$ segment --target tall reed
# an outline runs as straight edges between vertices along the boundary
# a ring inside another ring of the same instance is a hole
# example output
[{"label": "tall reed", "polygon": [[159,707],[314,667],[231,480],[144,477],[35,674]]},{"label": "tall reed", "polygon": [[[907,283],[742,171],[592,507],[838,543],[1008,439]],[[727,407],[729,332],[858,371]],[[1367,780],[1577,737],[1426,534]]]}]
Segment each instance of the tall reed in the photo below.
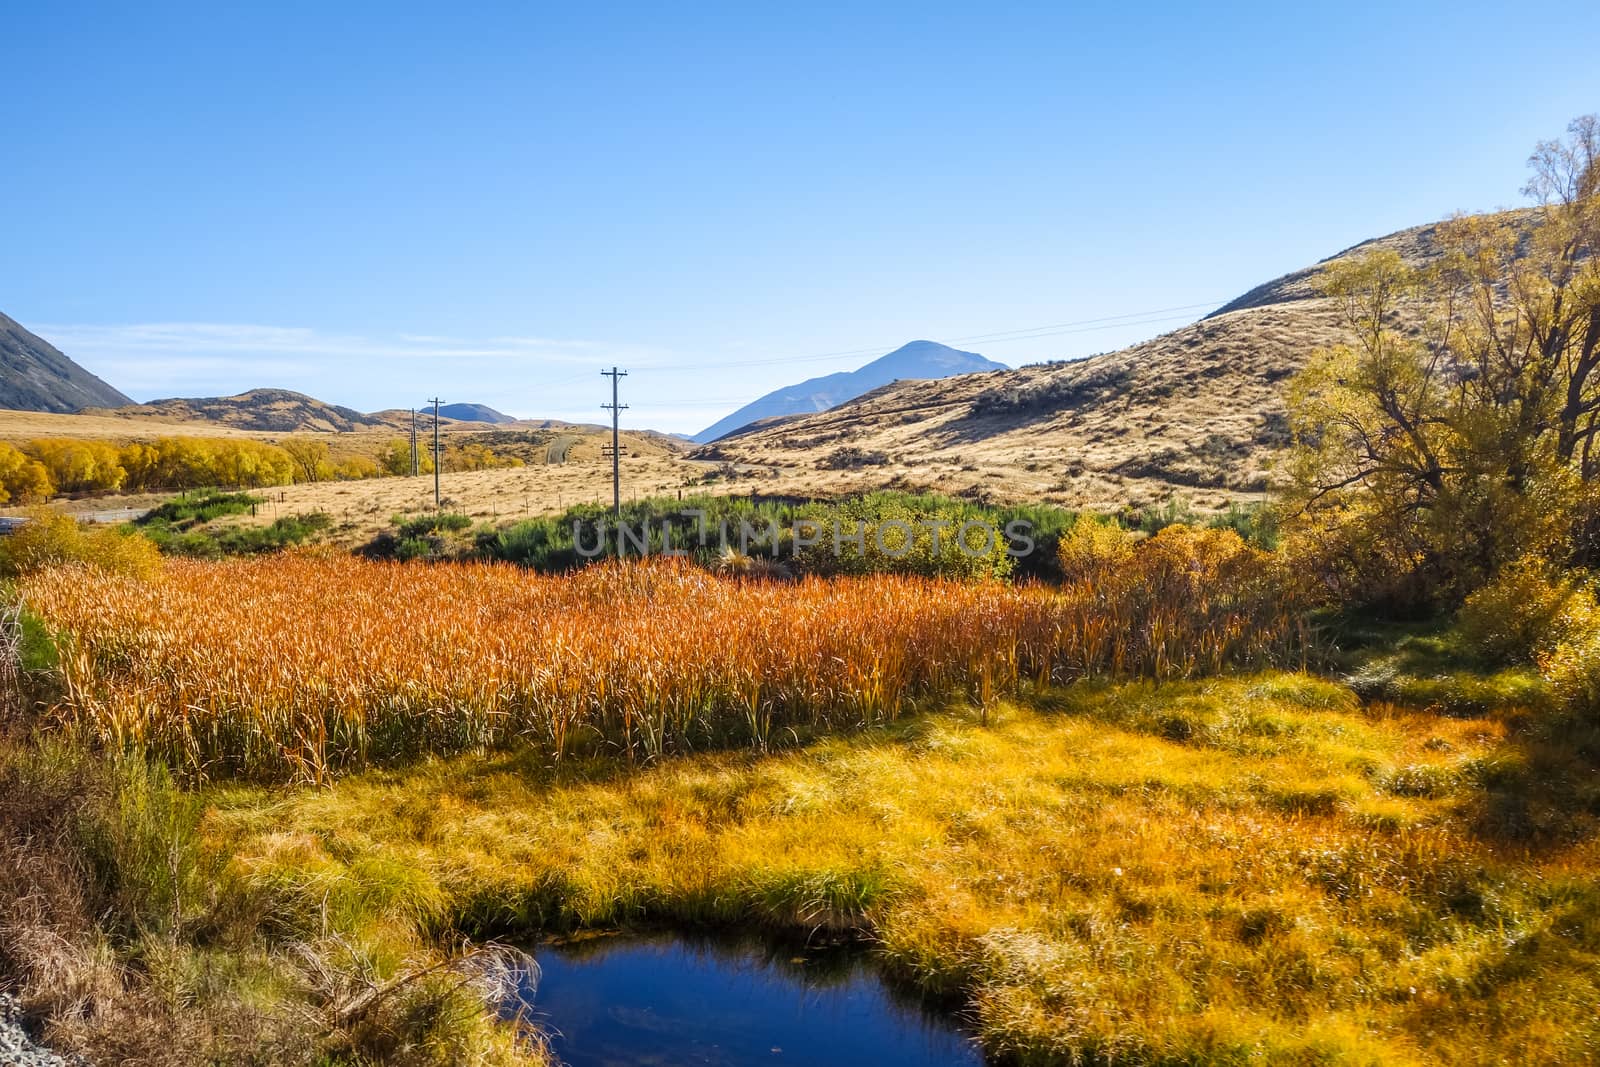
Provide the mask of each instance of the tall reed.
[{"label": "tall reed", "polygon": [[221,562],[170,561],[153,581],[63,566],[29,576],[19,584],[26,603],[58,636],[64,696],[57,710],[63,721],[109,747],[142,747],[193,773],[323,782],[342,769],[419,755],[528,744],[559,758],[576,751],[612,751],[632,759],[709,746],[771,743],[785,737],[893,720],[920,700],[964,693],[983,705],[1026,684],[1061,683],[1088,673],[1140,673],[1165,677],[1285,661],[1295,653],[1292,615],[1264,599],[1186,589],[1158,603],[1142,593],[1110,597],[1087,581],[1063,588],[879,576],[772,583],[721,578],[675,561],[604,565],[567,577],[542,576],[499,564],[412,565],[291,554],[271,559]]}]

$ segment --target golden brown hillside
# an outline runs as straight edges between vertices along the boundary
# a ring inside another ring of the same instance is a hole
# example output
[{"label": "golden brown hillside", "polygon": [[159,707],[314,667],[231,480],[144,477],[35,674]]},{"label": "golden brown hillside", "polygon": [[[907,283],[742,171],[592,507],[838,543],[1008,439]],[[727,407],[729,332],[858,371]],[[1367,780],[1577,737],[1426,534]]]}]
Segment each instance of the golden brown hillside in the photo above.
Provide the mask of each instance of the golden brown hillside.
[{"label": "golden brown hillside", "polygon": [[886,487],[935,490],[1005,501],[1041,500],[1088,507],[1145,506],[1180,496],[1198,508],[1224,507],[1229,501],[1260,495],[1268,485],[1271,456],[1287,441],[1282,386],[1314,351],[1341,339],[1340,309],[1318,291],[1317,276],[1328,263],[1367,251],[1390,247],[1415,264],[1436,259],[1437,223],[1374,239],[1258,287],[1195,323],[1123,350],[1083,359],[930,381],[898,381],[829,411],[762,423],[698,450],[692,455],[771,467],[784,491],[826,494]]},{"label": "golden brown hillside", "polygon": [[[197,398],[171,398],[115,409],[113,414],[164,421],[175,420],[203,420],[243,429],[274,432],[346,432],[355,430],[380,428],[387,424],[399,428],[399,419],[365,414],[346,407],[330,404],[291,390],[277,389],[255,389],[234,396]],[[96,408],[93,413],[104,413]]]}]

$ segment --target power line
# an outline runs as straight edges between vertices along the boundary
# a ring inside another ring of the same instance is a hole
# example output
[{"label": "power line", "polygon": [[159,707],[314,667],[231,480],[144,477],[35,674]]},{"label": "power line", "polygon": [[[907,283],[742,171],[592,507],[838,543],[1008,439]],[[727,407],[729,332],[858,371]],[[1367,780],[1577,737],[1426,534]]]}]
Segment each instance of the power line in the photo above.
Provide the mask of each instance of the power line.
[{"label": "power line", "polygon": [[[1118,327],[1144,325],[1186,319],[1188,315],[1161,315],[1153,318],[1143,318],[1133,321],[1108,323],[1104,320],[1084,320],[1090,324],[1069,328],[1038,327],[1039,330],[1050,330],[1046,333],[1035,333],[1028,336],[998,337],[993,343],[1090,332]],[[706,399],[689,401],[676,401],[668,406],[674,407],[717,408],[749,402],[744,397],[721,400]],[[733,364],[657,365],[641,368],[646,371],[661,369],[709,369]],[[802,360],[770,360],[762,363],[777,363],[802,362]],[[1210,303],[1191,305],[1189,309],[1215,306]],[[1127,318],[1130,316],[1116,316],[1111,318]],[[811,357],[815,359],[838,357]],[[869,352],[878,349],[865,349]],[[953,339],[959,341],[967,339]]]},{"label": "power line", "polygon": [[618,393],[620,378],[628,374],[614,367],[609,371],[601,371],[602,376],[609,376],[612,380],[612,400],[610,404],[602,404],[602,408],[610,410],[612,414],[612,447],[611,452],[613,480],[614,513],[619,524],[621,519],[620,498],[620,458],[619,421],[620,411],[628,407],[619,403]]},{"label": "power line", "polygon": [[[1174,321],[1189,318],[1184,312],[1217,307],[1222,301],[1210,300],[1205,302],[1173,306],[1011,330],[969,335],[945,339],[950,343],[1006,343]],[[767,366],[830,361],[847,357],[883,353],[887,346],[879,345],[797,357],[767,357],[745,360],[651,364],[636,368],[642,371],[692,371],[740,367]],[[671,407],[721,407],[747,402],[741,398],[723,401],[715,400],[679,401]],[[547,387],[579,381],[590,372],[586,371],[544,383]],[[613,376],[613,405],[617,400],[617,379],[628,374],[613,367],[611,371],[602,371],[602,375]],[[614,470],[614,503],[619,499],[619,472]],[[617,436],[617,413],[628,405],[621,405],[613,413],[614,441]],[[610,410],[613,406],[603,404],[601,408]]]},{"label": "power line", "polygon": [[[1189,317],[1170,313],[1218,307],[1218,300],[1201,303],[1191,304],[1013,330],[948,338],[949,343],[1003,343],[1015,340],[1025,340],[1065,334],[1148,324]],[[881,354],[886,346],[872,346],[799,357],[765,357],[757,359],[698,363],[652,364],[640,370],[691,370],[817,362],[873,353]]]}]

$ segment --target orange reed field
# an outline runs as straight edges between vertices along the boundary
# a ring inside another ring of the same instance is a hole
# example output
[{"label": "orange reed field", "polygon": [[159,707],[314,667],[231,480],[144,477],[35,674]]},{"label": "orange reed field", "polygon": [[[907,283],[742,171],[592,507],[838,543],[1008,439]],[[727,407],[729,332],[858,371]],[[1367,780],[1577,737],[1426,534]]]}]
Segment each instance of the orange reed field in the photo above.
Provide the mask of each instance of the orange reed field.
[{"label": "orange reed field", "polygon": [[1292,624],[1260,600],[1214,589],[1169,590],[1166,604],[1108,592],[1088,580],[1064,589],[885,576],[776,583],[722,578],[677,562],[603,564],[569,576],[544,576],[501,564],[399,564],[330,556],[290,555],[247,561],[173,561],[147,581],[79,567],[55,567],[20,582],[25,603],[58,637],[64,686],[56,712],[65,724],[112,748],[145,748],[193,774],[322,781],[341,769],[412,756],[526,743],[553,756],[611,751],[633,759],[717,745],[776,743],[824,730],[892,720],[920,700],[966,696],[981,706],[1023,686],[1061,683],[1090,672],[1180,675],[1281,662],[1293,654]]}]

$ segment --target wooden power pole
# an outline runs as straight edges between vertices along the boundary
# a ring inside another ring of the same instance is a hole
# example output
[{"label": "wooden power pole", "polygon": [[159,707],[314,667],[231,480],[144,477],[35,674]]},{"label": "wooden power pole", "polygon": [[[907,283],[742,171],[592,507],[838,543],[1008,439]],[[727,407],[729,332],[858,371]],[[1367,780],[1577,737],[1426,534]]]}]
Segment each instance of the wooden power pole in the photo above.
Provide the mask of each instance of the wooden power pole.
[{"label": "wooden power pole", "polygon": [[620,464],[619,419],[620,411],[628,407],[619,403],[618,389],[620,378],[628,374],[614,367],[609,371],[601,371],[602,375],[611,377],[613,394],[611,403],[601,405],[612,412],[613,436],[611,453],[613,472],[613,498],[615,518],[620,522],[621,517],[620,498]]},{"label": "wooden power pole", "polygon": [[434,405],[433,422],[433,450],[434,458],[435,506],[437,512],[441,506],[440,485],[440,471],[439,418],[439,406],[441,402],[439,398],[434,398],[428,401]]},{"label": "wooden power pole", "polygon": [[420,473],[417,431],[417,409],[411,408],[411,417],[410,445],[411,457],[411,474],[414,478]]}]

